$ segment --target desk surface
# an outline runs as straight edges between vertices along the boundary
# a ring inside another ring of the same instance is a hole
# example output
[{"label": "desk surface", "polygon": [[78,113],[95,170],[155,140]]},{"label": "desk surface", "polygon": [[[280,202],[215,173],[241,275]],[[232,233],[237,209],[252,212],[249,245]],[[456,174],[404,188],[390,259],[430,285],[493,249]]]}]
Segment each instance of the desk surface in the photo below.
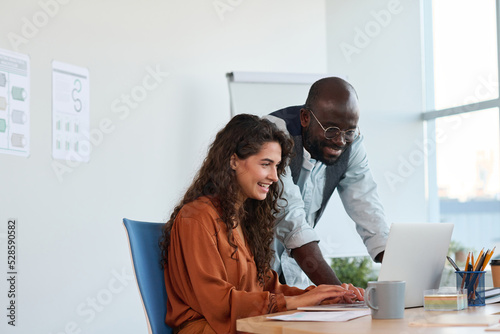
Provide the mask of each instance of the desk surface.
[{"label": "desk surface", "polygon": [[[465,310],[445,312],[426,311],[422,308],[405,309],[404,319],[378,320],[372,320],[371,316],[366,316],[345,322],[295,322],[273,321],[269,320],[266,315],[237,320],[237,330],[242,332],[267,334],[280,333],[292,334],[319,333],[361,333],[398,334],[402,333],[409,334],[414,333],[437,334],[483,333],[485,333],[485,327],[457,327],[445,326],[441,327],[413,326],[408,325],[412,322],[424,321],[429,318],[440,315],[457,315],[463,317],[489,315],[500,312],[500,303],[487,305],[482,307],[471,307]],[[295,311],[280,313],[281,314],[294,313]]]}]

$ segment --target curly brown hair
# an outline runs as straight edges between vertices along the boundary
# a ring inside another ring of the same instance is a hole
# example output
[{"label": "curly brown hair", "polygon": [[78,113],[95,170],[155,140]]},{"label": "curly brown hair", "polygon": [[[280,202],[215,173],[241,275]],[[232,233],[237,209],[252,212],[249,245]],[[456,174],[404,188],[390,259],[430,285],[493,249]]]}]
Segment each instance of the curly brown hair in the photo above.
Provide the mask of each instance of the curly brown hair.
[{"label": "curly brown hair", "polygon": [[231,156],[235,154],[242,160],[258,153],[264,144],[270,142],[278,142],[281,147],[281,162],[277,168],[278,175],[282,176],[293,151],[293,141],[272,122],[253,115],[241,114],[232,118],[226,126],[218,132],[214,141],[209,148],[208,154],[190,186],[182,199],[174,209],[169,219],[163,227],[162,236],[159,243],[162,255],[162,264],[166,268],[168,247],[170,243],[170,234],[174,221],[182,207],[202,196],[207,196],[214,199],[220,212],[220,219],[226,225],[228,232],[228,240],[236,253],[237,247],[233,241],[234,217],[240,222],[243,232],[254,257],[260,284],[264,284],[273,254],[271,247],[275,218],[273,213],[278,211],[278,201],[282,195],[282,189],[276,182],[270,186],[268,194],[264,200],[257,200],[249,198],[237,209],[235,201],[240,191],[235,172],[230,165]]}]

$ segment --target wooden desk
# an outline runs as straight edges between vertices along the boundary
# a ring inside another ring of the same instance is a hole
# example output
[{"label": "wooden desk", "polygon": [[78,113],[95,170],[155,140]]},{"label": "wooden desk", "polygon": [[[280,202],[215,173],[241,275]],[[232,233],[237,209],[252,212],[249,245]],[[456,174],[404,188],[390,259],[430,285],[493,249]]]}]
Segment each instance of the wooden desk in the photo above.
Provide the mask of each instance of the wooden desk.
[{"label": "wooden desk", "polygon": [[[419,327],[409,326],[410,322],[420,321],[435,316],[445,314],[451,314],[467,316],[474,315],[488,315],[500,312],[500,303],[483,306],[485,307],[471,307],[465,310],[445,312],[426,311],[422,308],[414,308],[405,310],[405,314],[404,319],[378,320],[372,320],[371,316],[367,316],[355,319],[345,322],[294,322],[272,321],[267,319],[267,315],[248,318],[237,320],[237,330],[242,332],[268,334],[279,333],[294,334],[317,333],[357,333],[398,334],[402,333],[407,334],[415,333],[436,334],[489,333],[484,331],[486,327]],[[293,313],[298,311],[289,311],[281,314]]]}]

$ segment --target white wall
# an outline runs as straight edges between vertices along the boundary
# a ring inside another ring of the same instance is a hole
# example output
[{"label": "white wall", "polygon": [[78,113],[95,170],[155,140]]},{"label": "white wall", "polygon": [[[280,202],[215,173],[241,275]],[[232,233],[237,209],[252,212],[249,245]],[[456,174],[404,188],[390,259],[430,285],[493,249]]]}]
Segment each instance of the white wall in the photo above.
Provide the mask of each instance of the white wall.
[{"label": "white wall", "polygon": [[[322,73],[326,71],[325,2],[320,0],[242,1],[86,1],[27,0],[2,2],[0,47],[28,54],[31,59],[31,156],[27,158],[0,155],[0,277],[6,276],[6,234],[8,218],[18,218],[18,303],[16,329],[7,325],[5,306],[7,302],[5,278],[0,279],[1,333],[146,333],[145,322],[132,272],[121,218],[158,221],[164,220],[190,180],[216,131],[229,120],[229,101],[225,73],[231,71],[260,71]],[[59,180],[51,165],[51,60],[56,60],[88,68],[90,72],[91,106],[91,129],[97,129],[102,119],[111,119],[114,128],[93,150],[90,163],[77,166]],[[170,73],[153,92],[127,115],[113,112],[112,103],[141,83],[150,68]],[[29,35],[23,26],[44,16],[49,19]],[[16,47],[8,40],[12,33],[25,38],[27,42]],[[219,14],[213,6],[218,3],[230,4],[232,10]]]},{"label": "white wall", "polygon": [[[423,123],[420,117],[424,105],[422,68],[421,19],[420,2],[409,0],[366,0],[358,1],[326,0],[327,28],[327,50],[328,72],[343,72],[358,92],[361,111],[359,126],[364,136],[370,164],[374,177],[378,184],[380,197],[385,208],[388,222],[427,222],[425,167],[424,154],[422,150],[423,134]],[[349,255],[367,253],[359,237],[352,239],[346,238],[345,234],[356,236],[353,224],[342,209],[341,201],[336,199],[325,212],[325,217],[335,217],[337,227],[333,230],[327,227],[333,223],[322,219],[317,228],[324,233],[323,245],[328,255]],[[346,239],[357,241],[345,243]]]}]

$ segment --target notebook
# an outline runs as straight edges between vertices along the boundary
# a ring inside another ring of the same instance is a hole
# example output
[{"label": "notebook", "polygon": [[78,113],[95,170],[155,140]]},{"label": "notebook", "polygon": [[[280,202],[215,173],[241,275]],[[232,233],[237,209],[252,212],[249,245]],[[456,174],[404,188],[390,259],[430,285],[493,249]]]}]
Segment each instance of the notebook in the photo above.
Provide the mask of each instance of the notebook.
[{"label": "notebook", "polygon": [[[453,224],[449,223],[393,223],[390,229],[383,260],[379,274],[378,281],[397,281],[402,280],[406,282],[405,291],[405,308],[423,306],[423,294],[426,289],[438,289],[440,282],[453,229]],[[333,304],[325,305],[302,307],[298,310],[317,311],[338,311],[353,307],[367,307],[363,305]]]},{"label": "notebook", "polygon": [[354,302],[356,303],[348,304],[339,303],[337,304],[327,304],[311,306],[306,306],[296,308],[299,310],[310,311],[347,311],[364,310],[368,309],[368,306],[364,303],[366,302]]},{"label": "notebook", "polygon": [[423,306],[423,294],[424,290],[433,289],[438,289],[446,258],[453,229],[453,224],[449,223],[396,223],[391,226],[382,264],[379,275],[378,281],[402,280],[406,282],[405,295],[405,308]]}]

